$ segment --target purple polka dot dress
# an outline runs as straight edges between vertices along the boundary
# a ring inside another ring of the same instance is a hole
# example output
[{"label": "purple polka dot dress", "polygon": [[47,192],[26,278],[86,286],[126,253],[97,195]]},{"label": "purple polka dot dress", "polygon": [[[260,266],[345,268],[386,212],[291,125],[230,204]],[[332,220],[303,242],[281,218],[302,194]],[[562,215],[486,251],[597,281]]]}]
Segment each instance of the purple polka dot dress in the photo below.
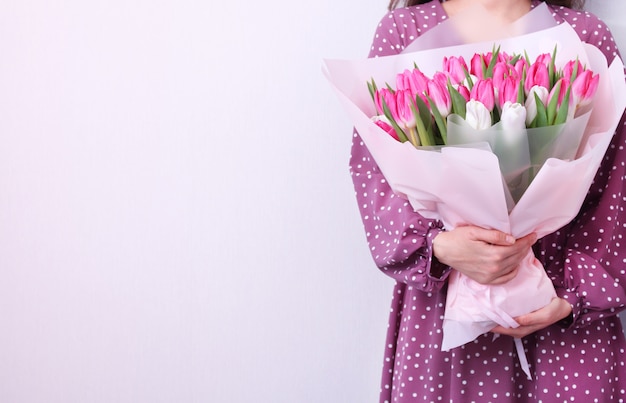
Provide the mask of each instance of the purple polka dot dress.
[{"label": "purple polka dot dress", "polygon": [[[446,352],[441,351],[443,317],[449,269],[432,259],[432,240],[443,228],[441,222],[424,218],[412,210],[408,202],[392,192],[360,137],[354,133],[350,169],[368,243],[375,262],[382,272],[396,280],[391,306],[384,358],[380,402],[623,402],[626,398],[626,342],[618,315],[626,300],[626,215],[624,211],[624,178],[626,171],[626,132],[623,119],[614,137],[579,215],[564,228],[538,241],[535,247],[536,256],[541,260],[560,297],[568,300],[573,308],[573,321],[554,325],[523,338],[533,380],[528,380],[520,367],[512,337],[486,334],[465,345]],[[441,3],[436,0],[425,4],[391,11],[380,21],[371,48],[370,57],[398,54],[419,35],[447,18]],[[591,14],[550,5],[557,23],[567,22],[572,25],[582,40],[598,47],[610,61],[619,53],[606,25]]]}]

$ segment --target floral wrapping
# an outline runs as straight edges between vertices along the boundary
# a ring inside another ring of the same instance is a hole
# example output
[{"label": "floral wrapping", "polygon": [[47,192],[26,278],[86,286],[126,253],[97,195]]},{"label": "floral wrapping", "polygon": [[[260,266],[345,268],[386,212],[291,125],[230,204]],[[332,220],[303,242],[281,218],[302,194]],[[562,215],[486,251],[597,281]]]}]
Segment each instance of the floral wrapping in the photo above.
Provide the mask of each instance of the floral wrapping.
[{"label": "floral wrapping", "polygon": [[[367,145],[394,192],[407,198],[415,210],[425,217],[441,219],[446,229],[468,224],[497,229],[520,237],[534,231],[541,237],[555,231],[570,221],[579,210],[626,104],[624,97],[623,67],[619,60],[608,67],[603,55],[596,49],[581,43],[576,33],[566,24],[501,40],[498,44],[508,51],[544,52],[557,45],[560,56],[564,60],[578,58],[587,61],[602,78],[592,113],[584,133],[576,160],[547,159],[528,188],[515,204],[507,195],[498,158],[488,149],[474,148],[446,147],[440,151],[418,150],[408,144],[401,144],[386,136],[369,118],[373,113],[369,98],[363,84],[372,77],[382,82],[387,81],[397,72],[417,61],[421,69],[428,70],[428,60],[439,60],[448,55],[470,55],[477,51],[487,51],[493,47],[492,41],[412,52],[396,56],[355,62],[341,61],[326,61],[326,73],[351,117],[356,128]],[[509,327],[517,325],[511,318],[544,307],[555,295],[554,288],[538,261],[531,255],[520,270],[517,278],[503,286],[481,286],[455,271],[450,275],[444,322],[443,350],[467,343],[498,324]],[[519,360],[525,359],[518,343]],[[523,364],[528,375],[527,363]]]}]

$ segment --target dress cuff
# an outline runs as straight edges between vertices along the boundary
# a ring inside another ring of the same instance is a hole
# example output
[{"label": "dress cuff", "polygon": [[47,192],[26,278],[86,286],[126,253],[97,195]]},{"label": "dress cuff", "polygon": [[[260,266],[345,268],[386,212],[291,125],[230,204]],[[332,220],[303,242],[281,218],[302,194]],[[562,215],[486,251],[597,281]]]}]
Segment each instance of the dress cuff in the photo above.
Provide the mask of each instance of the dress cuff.
[{"label": "dress cuff", "polygon": [[429,252],[427,269],[428,277],[433,281],[445,281],[450,273],[451,269],[450,267],[440,262],[433,253],[433,242],[437,235],[444,231],[440,222],[436,221],[430,225],[430,228],[427,234],[428,254]]},{"label": "dress cuff", "polygon": [[569,316],[556,323],[561,327],[566,328],[574,327],[574,325],[579,319],[581,315],[581,303],[575,290],[570,290],[563,288],[556,287],[556,292],[558,297],[566,300],[572,307],[572,311]]}]

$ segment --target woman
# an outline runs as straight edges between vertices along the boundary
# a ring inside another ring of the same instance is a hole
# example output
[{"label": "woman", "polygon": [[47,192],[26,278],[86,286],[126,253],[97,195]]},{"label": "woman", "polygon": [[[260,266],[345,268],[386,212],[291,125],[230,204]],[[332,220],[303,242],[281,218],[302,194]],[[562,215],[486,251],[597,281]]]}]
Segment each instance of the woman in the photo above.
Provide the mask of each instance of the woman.
[{"label": "woman", "polygon": [[[622,120],[578,216],[564,228],[538,241],[533,233],[519,240],[501,232],[469,226],[446,231],[438,220],[427,219],[414,212],[407,201],[393,194],[358,134],[354,135],[350,166],[358,203],[373,258],[383,272],[396,280],[389,323],[381,388],[380,402],[436,401],[455,402],[549,402],[578,401],[616,402],[626,400],[625,340],[617,313],[624,308],[626,276],[626,219],[623,181],[626,170],[625,132]],[[455,269],[483,284],[502,284],[515,276],[519,262],[532,247],[554,284],[558,296],[544,309],[516,318],[521,327],[515,329],[495,328],[493,332],[502,335],[486,334],[465,345],[446,352],[441,351],[442,325],[448,275]],[[370,58],[400,53],[412,40],[439,23],[474,4],[482,4],[505,22],[513,22],[540,4],[539,0],[488,0],[408,1],[404,4],[391,0],[388,13],[380,22],[371,47]],[[611,62],[619,53],[607,26],[591,14],[575,10],[575,1],[546,1],[557,23],[567,22],[572,25],[582,40],[598,47]],[[522,338],[534,380],[528,380],[519,365],[512,336]]]}]

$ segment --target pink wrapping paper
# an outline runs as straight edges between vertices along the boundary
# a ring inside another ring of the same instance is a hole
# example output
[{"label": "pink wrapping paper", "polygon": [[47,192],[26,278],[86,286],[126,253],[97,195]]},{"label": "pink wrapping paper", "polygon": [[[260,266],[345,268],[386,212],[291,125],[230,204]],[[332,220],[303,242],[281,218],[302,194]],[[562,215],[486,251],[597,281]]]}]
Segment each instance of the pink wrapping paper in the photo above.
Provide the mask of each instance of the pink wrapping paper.
[{"label": "pink wrapping paper", "polygon": [[[533,232],[540,238],[562,227],[576,217],[626,105],[626,88],[621,60],[615,60],[609,67],[601,51],[592,46],[581,43],[575,31],[566,23],[523,35],[512,36],[496,41],[509,54],[527,52],[531,58],[541,53],[550,53],[557,46],[557,67],[577,57],[602,78],[576,160],[548,159],[516,204],[506,188],[497,158],[486,144],[463,147],[416,148],[408,143],[398,143],[369,120],[376,113],[365,83],[373,78],[379,83],[395,83],[395,75],[416,63],[427,75],[439,70],[444,56],[462,56],[468,61],[474,53],[491,51],[495,41],[488,41],[433,49],[432,36],[424,47],[429,49],[392,56],[354,61],[325,60],[325,73],[354,124],[393,190],[408,199],[415,210],[426,217],[441,219],[447,229],[468,224],[504,231],[518,238]],[[531,253],[522,265],[516,278],[501,286],[483,286],[454,270],[450,276],[444,320],[442,349],[447,350],[467,343],[496,326],[517,327],[514,317],[543,308],[557,295],[544,269]],[[519,358],[525,371],[530,376],[527,362],[520,341],[516,340]],[[534,11],[536,20],[546,26],[545,8]],[[527,32],[531,30],[526,16],[522,24]],[[419,40],[411,48],[419,48]],[[448,29],[444,25],[433,29]]]}]

